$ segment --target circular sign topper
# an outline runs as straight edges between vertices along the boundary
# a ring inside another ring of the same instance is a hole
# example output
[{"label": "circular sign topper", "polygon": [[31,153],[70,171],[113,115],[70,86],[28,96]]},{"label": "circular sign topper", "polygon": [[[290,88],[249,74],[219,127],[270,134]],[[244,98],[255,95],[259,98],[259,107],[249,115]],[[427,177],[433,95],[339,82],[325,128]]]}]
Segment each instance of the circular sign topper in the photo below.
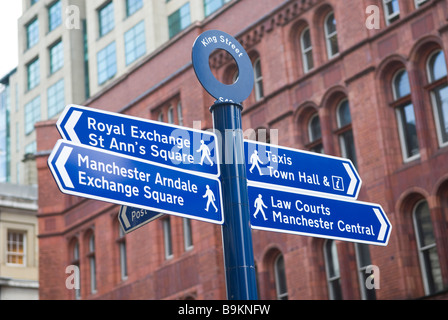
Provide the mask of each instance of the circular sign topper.
[{"label": "circular sign topper", "polygon": [[[210,30],[201,34],[196,40],[193,46],[192,55],[193,66],[198,79],[206,91],[220,102],[228,101],[237,103],[241,103],[249,96],[253,89],[254,83],[254,75],[251,62],[246,52],[239,42],[227,33],[216,30]],[[212,52],[218,49],[222,49],[228,52],[233,58],[237,64],[239,75],[237,81],[230,85],[224,84],[217,80],[210,69],[209,58]]]}]

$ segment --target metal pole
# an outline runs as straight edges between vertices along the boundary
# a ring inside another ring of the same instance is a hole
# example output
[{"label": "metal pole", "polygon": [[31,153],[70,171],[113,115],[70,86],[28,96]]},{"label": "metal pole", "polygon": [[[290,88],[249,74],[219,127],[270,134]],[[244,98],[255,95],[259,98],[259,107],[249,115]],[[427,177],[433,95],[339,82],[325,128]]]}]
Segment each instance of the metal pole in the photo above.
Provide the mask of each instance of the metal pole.
[{"label": "metal pole", "polygon": [[214,127],[221,135],[221,155],[222,159],[220,163],[222,188],[224,223],[222,227],[223,247],[228,300],[257,300],[257,294],[255,268],[250,221],[246,173],[241,115],[242,108],[241,104],[225,103],[216,103],[210,108],[213,118]]}]

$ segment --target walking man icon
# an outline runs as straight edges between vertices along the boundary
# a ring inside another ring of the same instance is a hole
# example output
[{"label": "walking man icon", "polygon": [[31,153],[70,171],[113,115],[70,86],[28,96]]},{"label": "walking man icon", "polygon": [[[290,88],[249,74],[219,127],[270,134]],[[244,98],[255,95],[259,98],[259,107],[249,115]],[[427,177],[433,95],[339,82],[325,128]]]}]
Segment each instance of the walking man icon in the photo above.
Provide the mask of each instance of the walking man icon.
[{"label": "walking man icon", "polygon": [[218,208],[216,207],[215,202],[214,204],[215,198],[214,193],[210,189],[209,185],[206,185],[207,192],[203,195],[203,198],[207,198],[207,202],[205,210],[208,212],[210,203],[212,204],[215,209],[215,212],[218,212]]},{"label": "walking man icon", "polygon": [[263,207],[267,209],[267,207],[262,200],[262,196],[263,195],[259,194],[257,199],[256,199],[254,203],[254,208],[255,206],[256,210],[254,214],[254,218],[256,218],[257,214],[261,211],[262,214],[265,221],[268,220],[265,215],[263,208]]},{"label": "walking man icon", "polygon": [[263,175],[260,168],[259,163],[262,164],[263,164],[260,159],[258,155],[258,151],[256,149],[251,156],[250,158],[250,162],[252,165],[250,169],[249,170],[251,174],[253,172],[251,171],[255,168],[253,167],[257,167],[259,172],[260,176]]},{"label": "walking man icon", "polygon": [[201,145],[197,152],[201,152],[201,158],[200,165],[202,165],[205,158],[209,161],[211,166],[213,165],[213,161],[211,160],[210,155],[211,154],[210,150],[207,145],[206,146],[203,140],[201,140]]}]

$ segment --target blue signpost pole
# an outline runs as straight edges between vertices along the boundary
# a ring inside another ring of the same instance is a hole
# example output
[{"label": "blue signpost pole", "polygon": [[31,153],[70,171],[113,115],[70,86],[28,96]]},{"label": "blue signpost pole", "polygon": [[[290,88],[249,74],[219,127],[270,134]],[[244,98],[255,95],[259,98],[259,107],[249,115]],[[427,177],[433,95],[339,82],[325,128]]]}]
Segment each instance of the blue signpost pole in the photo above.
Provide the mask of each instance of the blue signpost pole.
[{"label": "blue signpost pole", "polygon": [[256,282],[249,208],[245,162],[241,115],[242,105],[230,103],[215,103],[210,109],[213,117],[214,127],[221,135],[221,151],[222,161],[220,162],[223,203],[224,224],[222,226],[223,245],[227,290],[227,296],[229,300],[257,300],[257,294]]}]

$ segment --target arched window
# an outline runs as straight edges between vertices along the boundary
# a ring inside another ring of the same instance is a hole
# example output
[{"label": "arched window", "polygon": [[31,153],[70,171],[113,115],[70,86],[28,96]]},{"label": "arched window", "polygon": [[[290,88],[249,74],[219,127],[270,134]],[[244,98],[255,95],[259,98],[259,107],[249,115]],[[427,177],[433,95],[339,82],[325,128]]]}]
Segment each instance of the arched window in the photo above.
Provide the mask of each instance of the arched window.
[{"label": "arched window", "polygon": [[301,33],[300,40],[301,48],[304,73],[306,73],[313,69],[314,67],[313,55],[311,37],[310,32],[310,28],[308,27]]},{"label": "arched window", "polygon": [[264,97],[263,86],[263,79],[262,75],[260,58],[257,58],[254,63],[253,65],[254,73],[255,93],[256,102]]},{"label": "arched window", "polygon": [[443,51],[439,50],[430,55],[427,62],[427,67],[428,81],[430,84],[430,90],[436,125],[439,143],[439,146],[448,146],[448,93],[447,68],[445,58]]},{"label": "arched window", "polygon": [[352,125],[350,110],[348,99],[344,99],[344,100],[340,102],[336,110],[338,130],[339,140],[341,151],[341,156],[351,160],[356,167],[357,164],[356,159],[356,155]]},{"label": "arched window", "polygon": [[286,278],[285,267],[284,258],[282,254],[279,254],[276,258],[274,262],[274,271],[276,288],[277,298],[279,300],[288,300],[288,294]]},{"label": "arched window", "polygon": [[420,200],[414,207],[413,214],[414,226],[417,240],[417,244],[424,285],[426,294],[431,294],[443,289],[443,285],[441,271],[434,232],[428,204],[426,200]]},{"label": "arched window", "polygon": [[330,12],[326,17],[324,23],[325,36],[327,49],[328,59],[332,59],[333,58],[339,54],[339,48],[337,36],[336,21],[334,14],[334,12]]},{"label": "arched window", "polygon": [[330,300],[342,300],[342,293],[340,281],[340,272],[337,249],[335,241],[331,240],[326,240],[324,243],[323,250],[324,254],[326,271],[327,281],[329,292],[329,296]]},{"label": "arched window", "polygon": [[411,90],[407,71],[404,69],[400,69],[394,76],[392,80],[392,86],[395,103],[394,104],[397,116],[401,146],[404,162],[408,162],[417,158],[420,156],[416,125],[416,119],[414,109],[411,98]]},{"label": "arched window", "polygon": [[316,112],[310,119],[308,123],[309,145],[309,150],[318,153],[324,153],[324,150],[322,140],[321,128],[319,116]]},{"label": "arched window", "polygon": [[182,126],[183,126],[183,120],[182,105],[180,101],[179,101],[177,105],[178,122],[179,125]]}]

